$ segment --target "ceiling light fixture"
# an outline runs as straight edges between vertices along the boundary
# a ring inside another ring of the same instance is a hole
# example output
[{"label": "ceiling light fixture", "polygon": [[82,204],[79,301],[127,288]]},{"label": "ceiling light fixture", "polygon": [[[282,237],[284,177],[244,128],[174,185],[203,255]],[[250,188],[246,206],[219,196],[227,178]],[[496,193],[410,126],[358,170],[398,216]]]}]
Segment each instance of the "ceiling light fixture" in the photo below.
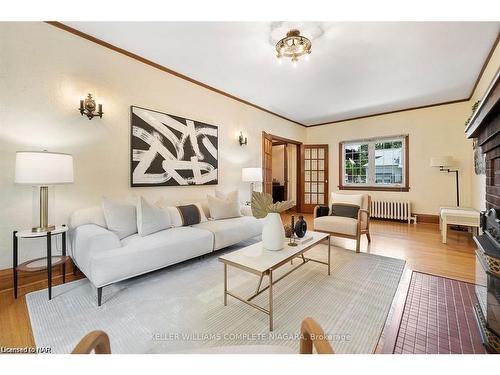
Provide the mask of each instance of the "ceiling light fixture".
[{"label": "ceiling light fixture", "polygon": [[311,52],[312,43],[309,39],[305,37],[300,35],[300,31],[296,29],[292,29],[287,33],[286,37],[278,41],[276,45],[277,57],[279,60],[283,57],[291,58],[291,60],[294,64],[298,61],[298,57],[305,55],[309,55]]}]

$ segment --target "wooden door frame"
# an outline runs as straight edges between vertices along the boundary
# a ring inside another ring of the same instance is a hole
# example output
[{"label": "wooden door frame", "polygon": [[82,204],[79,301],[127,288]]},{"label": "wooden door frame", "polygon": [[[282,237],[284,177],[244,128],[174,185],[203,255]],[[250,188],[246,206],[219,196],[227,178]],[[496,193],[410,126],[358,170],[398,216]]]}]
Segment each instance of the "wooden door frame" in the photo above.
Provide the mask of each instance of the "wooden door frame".
[{"label": "wooden door frame", "polygon": [[297,167],[296,176],[296,206],[295,208],[297,212],[301,212],[303,203],[302,188],[303,173],[302,166],[301,162],[303,154],[303,143],[295,140],[275,135],[262,131],[262,168],[264,168],[264,143],[265,135],[270,136],[272,141],[276,140],[284,144],[295,144],[297,149],[296,154],[296,169]]}]

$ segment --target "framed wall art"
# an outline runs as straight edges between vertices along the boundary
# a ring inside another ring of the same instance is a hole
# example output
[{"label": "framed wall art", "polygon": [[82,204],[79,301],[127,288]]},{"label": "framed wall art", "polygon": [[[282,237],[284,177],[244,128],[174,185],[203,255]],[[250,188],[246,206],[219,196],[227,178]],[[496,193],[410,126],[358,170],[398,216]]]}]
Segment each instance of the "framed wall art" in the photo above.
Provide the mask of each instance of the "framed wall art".
[{"label": "framed wall art", "polygon": [[163,186],[214,185],[218,183],[218,127],[213,125],[131,105],[131,187]]}]

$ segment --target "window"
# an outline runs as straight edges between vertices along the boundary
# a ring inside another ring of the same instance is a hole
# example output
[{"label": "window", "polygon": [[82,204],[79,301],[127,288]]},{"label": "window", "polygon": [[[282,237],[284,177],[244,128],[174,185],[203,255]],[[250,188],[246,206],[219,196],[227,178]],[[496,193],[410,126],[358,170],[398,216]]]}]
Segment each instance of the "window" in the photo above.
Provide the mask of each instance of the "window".
[{"label": "window", "polygon": [[340,142],[340,169],[339,173],[340,181],[339,189],[364,190],[383,190],[408,191],[408,136],[399,136],[395,137],[391,137],[354,141]]}]

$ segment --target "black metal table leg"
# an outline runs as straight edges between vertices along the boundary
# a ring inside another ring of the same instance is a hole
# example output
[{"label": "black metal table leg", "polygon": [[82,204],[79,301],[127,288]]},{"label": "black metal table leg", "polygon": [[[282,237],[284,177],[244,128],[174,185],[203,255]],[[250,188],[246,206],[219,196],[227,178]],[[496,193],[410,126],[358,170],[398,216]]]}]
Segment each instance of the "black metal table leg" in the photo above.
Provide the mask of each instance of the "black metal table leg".
[{"label": "black metal table leg", "polygon": [[[66,254],[66,232],[63,232],[62,235],[62,254],[65,258]],[[63,283],[65,283],[65,276],[66,266],[66,262],[63,262],[62,265],[62,275]]]},{"label": "black metal table leg", "polygon": [[18,279],[18,273],[17,269],[18,263],[18,239],[16,235],[18,231],[14,231],[13,234],[13,281],[14,295],[15,299],[17,299]]},{"label": "black metal table leg", "polygon": [[48,292],[49,300],[51,300],[52,295],[51,291],[52,283],[52,264],[51,259],[52,261],[51,241],[51,232],[47,232],[47,264],[48,284]]}]

